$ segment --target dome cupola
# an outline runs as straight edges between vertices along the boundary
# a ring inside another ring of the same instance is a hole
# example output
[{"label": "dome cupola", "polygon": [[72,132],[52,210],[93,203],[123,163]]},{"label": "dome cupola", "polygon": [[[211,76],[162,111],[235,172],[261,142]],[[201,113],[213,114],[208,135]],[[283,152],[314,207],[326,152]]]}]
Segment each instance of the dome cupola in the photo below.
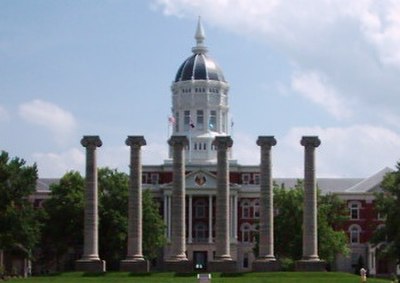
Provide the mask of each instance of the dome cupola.
[{"label": "dome cupola", "polygon": [[195,36],[196,42],[196,46],[192,48],[193,55],[189,57],[183,62],[179,68],[175,78],[175,82],[194,80],[207,80],[220,81],[225,82],[225,79],[221,69],[216,62],[207,55],[207,47],[203,43],[205,36],[203,28],[199,19]]},{"label": "dome cupola", "polygon": [[205,34],[199,18],[195,35],[196,44],[192,49],[193,54],[182,63],[171,86],[172,96],[171,120],[172,122],[172,135],[183,135],[188,137],[189,144],[186,150],[186,162],[191,163],[202,164],[215,163],[217,158],[217,151],[213,145],[213,141],[216,136],[226,136],[229,132],[229,105],[228,98],[229,84],[225,79],[221,69],[207,54],[207,48],[204,44]]}]

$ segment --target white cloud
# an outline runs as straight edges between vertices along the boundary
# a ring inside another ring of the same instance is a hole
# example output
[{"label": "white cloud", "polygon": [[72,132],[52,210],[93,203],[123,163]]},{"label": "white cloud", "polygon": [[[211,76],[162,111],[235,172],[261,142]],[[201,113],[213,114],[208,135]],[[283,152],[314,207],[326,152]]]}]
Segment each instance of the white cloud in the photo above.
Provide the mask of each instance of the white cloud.
[{"label": "white cloud", "polygon": [[27,122],[36,125],[42,126],[47,129],[51,131],[54,136],[55,140],[60,143],[64,143],[64,139],[69,138],[74,131],[76,127],[76,122],[74,116],[60,107],[52,103],[40,100],[34,100],[23,104],[19,106],[19,115]]},{"label": "white cloud", "polygon": [[9,120],[10,116],[8,112],[4,107],[0,105],[0,122],[5,122]]},{"label": "white cloud", "polygon": [[62,177],[66,172],[71,170],[78,171],[84,174],[85,162],[85,155],[83,149],[77,148],[72,148],[66,151],[58,153],[50,152],[45,153],[39,152],[33,153],[33,158],[38,166],[39,176],[42,178],[52,178],[50,177],[58,178]]},{"label": "white cloud", "polygon": [[[279,177],[294,177],[303,178],[304,149],[300,144],[301,137],[307,135],[315,135],[320,137],[321,144],[316,151],[316,172],[318,177],[366,177],[386,167],[393,167],[400,158],[400,134],[386,128],[370,125],[355,125],[350,127],[314,128],[292,128],[283,137],[276,137],[277,141],[277,145],[272,148],[273,172],[274,176]],[[245,134],[239,134],[234,137],[234,159],[238,160],[240,164],[259,164],[260,159],[258,146],[256,146],[256,141],[257,137],[250,137]]]},{"label": "white cloud", "polygon": [[346,101],[340,97],[337,91],[328,83],[326,78],[316,72],[305,72],[303,73],[296,73],[292,78],[291,84],[292,88],[303,96],[311,101],[316,104],[324,108],[325,110],[338,119],[348,118],[352,115],[352,111],[347,105]]},{"label": "white cloud", "polygon": [[400,3],[397,1],[390,0],[386,1],[381,1],[373,3],[369,6],[359,11],[359,17],[362,29],[362,31],[367,39],[374,45],[379,54],[382,63],[395,66],[395,67],[400,68],[400,55],[398,51],[400,47]]},{"label": "white cloud", "polygon": [[342,108],[344,100],[356,101],[360,104],[353,114],[365,115],[365,111],[359,107],[368,108],[368,116],[384,112],[392,115],[398,112],[398,106],[400,102],[398,78],[400,74],[400,1],[392,0],[373,1],[369,0],[348,1],[344,0],[325,0],[319,1],[309,0],[291,1],[287,0],[259,1],[234,0],[157,0],[155,5],[167,15],[191,18],[201,15],[206,23],[268,44],[268,48],[275,49],[294,66],[302,70],[312,70],[319,76],[307,78],[319,88],[323,97],[318,97],[315,91],[301,92],[329,109],[335,117],[349,117],[349,106]]}]

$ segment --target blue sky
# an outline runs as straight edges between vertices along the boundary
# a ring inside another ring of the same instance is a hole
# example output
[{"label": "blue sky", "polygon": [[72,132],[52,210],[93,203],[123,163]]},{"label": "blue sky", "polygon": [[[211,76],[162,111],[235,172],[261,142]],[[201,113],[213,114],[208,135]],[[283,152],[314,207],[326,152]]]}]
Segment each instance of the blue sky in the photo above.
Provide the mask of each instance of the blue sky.
[{"label": "blue sky", "polygon": [[318,135],[323,142],[317,151],[317,175],[321,177],[361,177],[368,176],[385,167],[393,167],[400,158],[400,83],[400,4],[396,1],[314,1],[310,0],[290,1],[203,0],[105,1],[23,1],[1,0],[0,5],[0,142],[0,148],[25,159],[29,164],[38,163],[40,177],[60,177],[68,170],[84,170],[84,151],[79,142],[83,135],[99,134],[104,144],[98,151],[99,165],[127,171],[129,159],[128,148],[124,144],[127,135],[144,135],[148,144],[143,151],[144,164],[158,164],[167,158],[167,120],[171,106],[170,86],[180,64],[190,55],[198,16],[202,16],[209,53],[221,66],[230,85],[230,113],[235,123],[233,131],[233,157],[243,164],[259,164],[258,148],[255,143],[258,135],[274,135],[279,142],[273,149],[274,175],[278,177],[301,177],[303,173],[303,150],[299,142],[302,135]]}]

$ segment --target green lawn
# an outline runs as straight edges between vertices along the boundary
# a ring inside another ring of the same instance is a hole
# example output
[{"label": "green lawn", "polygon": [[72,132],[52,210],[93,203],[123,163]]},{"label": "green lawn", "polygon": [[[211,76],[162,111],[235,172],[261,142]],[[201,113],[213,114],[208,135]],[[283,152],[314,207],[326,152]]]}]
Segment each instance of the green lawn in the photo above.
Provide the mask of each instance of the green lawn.
[{"label": "green lawn", "polygon": [[[100,275],[86,275],[82,273],[75,272],[73,273],[66,273],[55,276],[33,277],[26,279],[14,279],[10,282],[24,281],[25,282],[39,282],[44,283],[48,282],[55,283],[100,282],[124,283],[127,282],[139,282],[164,283],[197,282],[196,274],[181,275],[177,275],[173,273],[153,273],[146,275],[133,275],[128,273],[118,272],[110,272]],[[348,283],[352,282],[356,283],[360,282],[359,276],[346,273],[324,272],[319,273],[293,272],[275,272],[273,273],[249,273],[230,275],[216,273],[212,275],[212,283],[231,283],[240,282],[247,283],[282,282],[311,283],[316,282],[320,283],[323,282]],[[388,280],[368,278],[367,282],[377,283],[381,282],[388,283]]]}]

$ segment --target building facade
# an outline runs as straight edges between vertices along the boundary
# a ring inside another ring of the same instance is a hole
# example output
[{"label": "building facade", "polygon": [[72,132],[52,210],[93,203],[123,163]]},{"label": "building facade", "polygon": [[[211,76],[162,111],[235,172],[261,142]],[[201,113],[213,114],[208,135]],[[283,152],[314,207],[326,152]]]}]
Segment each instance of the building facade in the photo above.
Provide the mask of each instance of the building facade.
[{"label": "building facade", "polygon": [[[221,152],[221,143],[217,139],[230,139],[231,124],[229,120],[229,83],[225,80],[221,67],[208,55],[203,28],[199,20],[195,35],[196,44],[192,49],[192,54],[180,66],[171,87],[172,106],[169,120],[172,131],[170,142],[169,158],[159,165],[141,165],[142,188],[152,190],[156,199],[160,202],[162,215],[165,223],[168,242],[162,253],[163,261],[167,264],[176,264],[177,260],[189,264],[195,270],[213,270],[221,259],[238,271],[252,271],[256,258],[253,252],[254,239],[263,209],[260,190],[262,181],[262,172],[259,165],[241,165],[231,158],[234,147],[231,140]],[[384,176],[390,169],[386,168],[368,178],[316,178],[316,185],[323,194],[332,193],[336,194],[345,201],[349,209],[349,219],[343,228],[348,233],[351,255],[346,257],[339,255],[332,269],[340,271],[353,272],[360,259],[372,274],[382,274],[395,272],[395,266],[378,257],[379,246],[373,246],[370,242],[373,232],[385,222],[374,209],[374,193],[380,190],[380,184]],[[37,193],[32,197],[35,205],[40,206],[40,202],[48,197],[48,185],[57,180],[39,179]],[[273,178],[274,183],[290,188],[295,186],[297,178]],[[181,211],[176,213],[177,193],[177,186],[180,190]],[[185,142],[177,142],[177,137],[184,138]],[[226,192],[221,195],[221,188],[227,187]],[[273,260],[273,247],[269,258]],[[181,147],[181,151],[177,151],[178,143]],[[183,250],[185,254],[178,254]],[[224,156],[226,160],[221,163]]]}]

